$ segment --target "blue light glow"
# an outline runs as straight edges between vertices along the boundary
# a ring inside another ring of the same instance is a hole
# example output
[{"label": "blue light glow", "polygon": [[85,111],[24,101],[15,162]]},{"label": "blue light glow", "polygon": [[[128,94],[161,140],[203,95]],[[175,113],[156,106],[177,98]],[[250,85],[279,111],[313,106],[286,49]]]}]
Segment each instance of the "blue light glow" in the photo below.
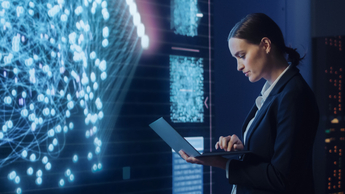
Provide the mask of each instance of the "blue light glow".
[{"label": "blue light glow", "polygon": [[[0,66],[2,70],[0,77],[4,86],[0,93],[2,105],[0,109],[2,115],[0,137],[0,146],[11,147],[12,151],[0,159],[0,168],[12,164],[17,160],[27,161],[38,170],[35,176],[31,176],[35,173],[32,167],[27,168],[25,173],[30,176],[17,176],[15,171],[11,171],[8,175],[10,180],[20,184],[27,178],[33,179],[37,186],[47,182],[43,180],[43,169],[47,173],[51,173],[55,168],[56,160],[65,147],[66,138],[72,131],[75,135],[86,136],[89,142],[98,139],[93,148],[86,148],[93,151],[87,155],[88,160],[97,159],[101,162],[103,149],[103,143],[107,142],[111,132],[106,130],[115,122],[102,120],[115,107],[106,107],[104,102],[111,100],[120,100],[125,94],[121,89],[128,86],[131,80],[117,79],[118,75],[126,77],[135,71],[136,65],[143,48],[148,48],[149,40],[134,1],[125,1],[77,0],[50,0],[46,1],[30,0],[1,1],[0,20],[0,37],[1,41]],[[72,117],[86,109],[85,122],[81,124],[86,127],[87,131],[81,129],[79,124],[74,125]],[[104,89],[109,85],[113,85],[115,92],[105,95]],[[74,154],[71,164],[78,162],[78,156]],[[61,178],[59,185],[64,186],[65,182]],[[64,180],[74,181],[74,174],[72,180],[70,176]],[[87,169],[94,166],[89,162]],[[17,186],[21,193],[23,189]],[[125,64],[123,67],[117,64]]]},{"label": "blue light glow", "polygon": [[170,55],[170,100],[171,104],[170,111],[170,115],[171,121],[176,122],[204,122],[204,111],[203,104],[204,100],[203,81],[203,59],[201,58],[190,57],[176,56]]},{"label": "blue light glow", "polygon": [[171,29],[173,29],[175,33],[176,34],[189,36],[193,37],[198,35],[198,31],[197,31],[200,20],[200,16],[197,4],[197,0],[171,0]]}]

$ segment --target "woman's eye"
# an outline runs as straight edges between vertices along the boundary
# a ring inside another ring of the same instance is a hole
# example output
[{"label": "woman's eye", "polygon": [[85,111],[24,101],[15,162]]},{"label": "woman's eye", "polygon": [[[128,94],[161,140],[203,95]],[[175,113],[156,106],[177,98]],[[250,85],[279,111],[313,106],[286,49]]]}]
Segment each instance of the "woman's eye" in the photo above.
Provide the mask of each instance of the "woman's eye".
[{"label": "woman's eye", "polygon": [[243,59],[245,56],[246,55],[240,55],[239,58]]}]

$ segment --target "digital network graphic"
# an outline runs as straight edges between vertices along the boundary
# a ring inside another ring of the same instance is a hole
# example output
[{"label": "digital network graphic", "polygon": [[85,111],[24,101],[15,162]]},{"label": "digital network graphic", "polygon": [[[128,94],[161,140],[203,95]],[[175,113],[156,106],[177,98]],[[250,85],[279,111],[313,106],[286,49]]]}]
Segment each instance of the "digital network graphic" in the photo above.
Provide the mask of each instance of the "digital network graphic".
[{"label": "digital network graphic", "polygon": [[[9,184],[12,184],[14,193],[25,193],[25,188],[21,186],[23,182],[29,182],[39,187],[45,184],[46,175],[59,165],[57,161],[64,149],[68,135],[73,131],[92,143],[93,147],[86,147],[87,155],[74,154],[70,156],[70,168],[64,168],[60,173],[62,178],[55,180],[56,186],[63,187],[74,182],[77,178],[73,172],[73,164],[84,163],[90,171],[95,172],[102,170],[102,156],[114,124],[114,119],[104,119],[108,114],[120,111],[119,105],[112,107],[104,105],[108,103],[122,101],[130,84],[130,78],[134,72],[142,51],[149,47],[149,39],[147,35],[135,2],[131,0],[118,0],[112,1],[90,0],[3,0],[0,3],[0,77],[1,82],[0,95],[0,150],[0,169],[7,174]],[[80,124],[74,122],[72,118],[76,114],[82,115],[84,123]],[[25,166],[25,170],[17,170],[12,164],[21,160],[21,166]]]}]

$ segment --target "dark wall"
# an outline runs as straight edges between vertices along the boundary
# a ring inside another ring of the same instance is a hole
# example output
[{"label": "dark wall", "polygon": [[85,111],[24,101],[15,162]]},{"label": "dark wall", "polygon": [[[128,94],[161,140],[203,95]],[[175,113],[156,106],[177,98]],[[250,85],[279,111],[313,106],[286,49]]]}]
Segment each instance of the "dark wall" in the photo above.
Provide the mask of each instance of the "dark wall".
[{"label": "dark wall", "polygon": [[[311,47],[310,24],[310,0],[301,1],[293,0],[268,0],[264,1],[250,0],[233,1],[218,0],[214,2],[214,50],[215,80],[215,121],[216,127],[214,137],[215,143],[220,135],[225,136],[235,134],[240,135],[242,123],[253,104],[255,99],[259,94],[264,83],[264,80],[254,83],[250,83],[243,73],[237,71],[237,66],[236,61],[231,55],[228,48],[227,37],[229,32],[236,22],[250,13],[261,12],[266,14],[272,18],[280,27],[285,37],[286,44],[298,49],[301,54],[307,53],[306,59],[300,69],[302,74],[311,86]],[[229,193],[232,187],[227,181],[224,170],[215,169],[214,189],[214,193]]]}]

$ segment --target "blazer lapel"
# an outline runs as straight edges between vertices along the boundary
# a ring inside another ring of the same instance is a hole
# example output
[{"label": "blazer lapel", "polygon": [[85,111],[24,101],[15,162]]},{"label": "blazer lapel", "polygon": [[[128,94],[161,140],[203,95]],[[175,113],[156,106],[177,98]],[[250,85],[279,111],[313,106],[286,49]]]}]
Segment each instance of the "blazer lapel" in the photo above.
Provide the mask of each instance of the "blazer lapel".
[{"label": "blazer lapel", "polygon": [[257,113],[257,109],[258,110],[255,103],[247,117],[242,128],[242,137],[244,133],[250,120],[254,118],[256,111],[257,114],[249,129],[248,130],[246,137],[246,143],[245,148],[249,148],[250,139],[252,135],[263,118],[274,96],[281,92],[281,91],[289,80],[297,74],[299,73],[299,70],[295,67],[291,67],[290,65],[290,67],[284,74],[276,84],[275,86],[265,101],[263,105],[259,111]]}]

